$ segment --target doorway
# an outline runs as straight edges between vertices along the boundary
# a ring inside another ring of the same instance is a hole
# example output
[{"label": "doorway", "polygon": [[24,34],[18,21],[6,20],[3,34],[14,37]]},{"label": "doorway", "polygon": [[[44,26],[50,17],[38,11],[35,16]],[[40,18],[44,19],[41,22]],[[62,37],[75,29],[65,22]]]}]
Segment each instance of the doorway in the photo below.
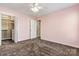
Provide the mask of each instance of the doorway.
[{"label": "doorway", "polygon": [[2,38],[1,43],[2,45],[11,44],[14,42],[14,38],[13,40],[14,36],[14,16],[11,16],[3,14],[1,16],[1,25],[2,31],[1,29]]},{"label": "doorway", "polygon": [[41,21],[39,20],[34,20],[32,19],[30,23],[31,23],[30,26],[31,24],[30,28],[31,26],[30,31],[31,32],[30,35],[31,39],[36,38],[40,38],[40,29]]},{"label": "doorway", "polygon": [[33,18],[30,23],[31,27],[30,25],[30,38],[32,39],[37,37],[37,20],[33,20]]}]

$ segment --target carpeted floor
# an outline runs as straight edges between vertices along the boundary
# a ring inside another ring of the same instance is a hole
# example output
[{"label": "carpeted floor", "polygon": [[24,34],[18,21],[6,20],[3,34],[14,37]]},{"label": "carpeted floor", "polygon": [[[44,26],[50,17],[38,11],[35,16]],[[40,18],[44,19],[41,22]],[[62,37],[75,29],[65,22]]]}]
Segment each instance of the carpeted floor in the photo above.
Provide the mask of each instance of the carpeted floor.
[{"label": "carpeted floor", "polygon": [[3,44],[4,45],[0,46],[0,56],[73,56],[77,55],[77,48],[75,48],[68,46],[63,45],[56,43],[43,40],[35,39],[33,40],[28,40],[16,43],[10,42],[12,41],[7,41],[3,42]]},{"label": "carpeted floor", "polygon": [[2,45],[5,45],[14,44],[14,41],[11,39],[5,39],[7,40],[2,40]]},{"label": "carpeted floor", "polygon": [[[30,55],[35,55],[34,51],[31,50],[31,47],[34,44],[31,42],[31,40],[22,41],[23,42],[13,43],[13,42],[11,43],[12,42],[7,40],[6,41],[3,41],[3,45],[2,46],[0,46],[0,54],[1,56],[17,56],[18,55],[18,56],[26,56],[27,55],[27,56],[30,56]],[[11,44],[10,43],[11,43]]]}]

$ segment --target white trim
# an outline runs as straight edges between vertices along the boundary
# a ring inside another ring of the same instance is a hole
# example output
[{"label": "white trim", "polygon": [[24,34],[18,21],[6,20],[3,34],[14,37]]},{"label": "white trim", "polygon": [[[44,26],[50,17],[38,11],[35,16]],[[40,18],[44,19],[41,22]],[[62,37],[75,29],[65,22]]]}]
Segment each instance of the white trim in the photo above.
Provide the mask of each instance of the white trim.
[{"label": "white trim", "polygon": [[14,20],[14,42],[17,43],[18,41],[18,30],[17,32],[18,28],[16,27],[18,27],[17,23],[19,22],[16,22],[17,20],[15,16],[13,17],[15,17]]},{"label": "white trim", "polygon": [[2,43],[1,44],[2,36],[2,30],[1,32],[2,28],[2,24],[1,17],[1,13],[0,16],[0,47]]}]

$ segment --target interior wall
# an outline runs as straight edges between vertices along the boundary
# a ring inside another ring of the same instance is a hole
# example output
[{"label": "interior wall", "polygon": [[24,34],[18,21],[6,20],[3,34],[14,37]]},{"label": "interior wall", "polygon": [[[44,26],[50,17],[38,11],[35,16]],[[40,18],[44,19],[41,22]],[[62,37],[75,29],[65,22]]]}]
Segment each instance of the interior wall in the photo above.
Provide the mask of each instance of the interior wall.
[{"label": "interior wall", "polygon": [[49,14],[46,16],[42,16],[41,19],[41,37],[42,39],[54,42],[63,44],[75,47],[78,47],[79,49],[79,37],[78,39],[79,34],[78,36],[79,30],[78,31],[79,24],[78,26],[79,20],[79,5],[76,5],[69,8],[66,8],[62,10],[56,11],[53,13]]},{"label": "interior wall", "polygon": [[[15,16],[15,21],[14,19],[15,23],[15,38],[16,42],[26,40],[30,38],[29,33],[29,20],[32,18],[28,16],[19,12],[13,10],[5,7],[1,7],[0,5],[0,14],[4,14],[8,15]],[[0,27],[0,29],[1,29],[1,28]]]}]

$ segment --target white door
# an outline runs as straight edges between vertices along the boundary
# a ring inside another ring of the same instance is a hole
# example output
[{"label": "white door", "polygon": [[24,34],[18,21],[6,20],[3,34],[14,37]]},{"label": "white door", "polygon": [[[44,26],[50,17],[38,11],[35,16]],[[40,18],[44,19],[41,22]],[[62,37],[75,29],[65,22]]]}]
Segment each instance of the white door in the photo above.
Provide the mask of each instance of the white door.
[{"label": "white door", "polygon": [[37,36],[37,20],[31,20],[31,31],[30,35],[31,33],[31,38],[36,38]]}]

